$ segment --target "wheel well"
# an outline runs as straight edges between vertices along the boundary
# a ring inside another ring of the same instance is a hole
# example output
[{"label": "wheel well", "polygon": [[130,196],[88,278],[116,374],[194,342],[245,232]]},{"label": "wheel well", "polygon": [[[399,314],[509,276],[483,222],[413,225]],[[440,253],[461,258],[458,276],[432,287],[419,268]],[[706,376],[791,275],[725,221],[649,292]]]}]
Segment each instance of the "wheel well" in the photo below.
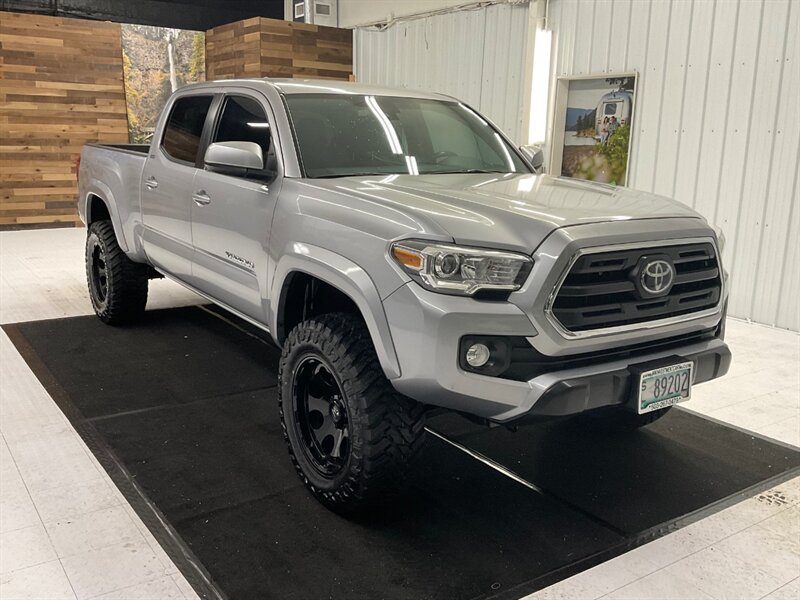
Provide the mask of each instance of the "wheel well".
[{"label": "wheel well", "polygon": [[99,220],[110,220],[110,214],[107,206],[101,198],[93,194],[88,198],[87,213],[87,226]]},{"label": "wheel well", "polygon": [[294,327],[301,322],[318,315],[335,312],[340,312],[354,314],[363,318],[360,311],[354,301],[347,295],[339,289],[316,277],[302,272],[293,272],[288,275],[284,283],[278,308],[277,338],[281,344]]}]

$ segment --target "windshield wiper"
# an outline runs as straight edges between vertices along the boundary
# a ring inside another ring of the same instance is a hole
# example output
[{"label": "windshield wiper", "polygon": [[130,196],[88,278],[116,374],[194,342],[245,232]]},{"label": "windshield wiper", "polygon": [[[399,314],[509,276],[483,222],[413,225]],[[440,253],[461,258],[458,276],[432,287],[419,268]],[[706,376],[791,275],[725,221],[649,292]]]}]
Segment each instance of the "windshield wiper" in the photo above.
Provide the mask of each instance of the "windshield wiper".
[{"label": "windshield wiper", "polygon": [[[319,179],[326,179],[350,177],[386,176],[393,175],[408,175],[408,173],[403,173],[355,172],[357,173],[334,174],[320,175],[313,178]],[[438,174],[488,174],[507,173],[507,171],[476,169],[465,169],[463,170],[431,171],[420,172],[420,175]]]},{"label": "windshield wiper", "polygon": [[458,170],[436,171],[427,171],[420,174],[479,174],[502,173],[506,173],[506,171],[491,170],[477,169],[466,169],[462,170]]},{"label": "windshield wiper", "polygon": [[354,173],[338,174],[320,175],[313,178],[320,179],[340,178],[349,177],[354,177],[377,176],[385,176],[392,175],[392,173],[378,173],[365,172],[361,173]]}]

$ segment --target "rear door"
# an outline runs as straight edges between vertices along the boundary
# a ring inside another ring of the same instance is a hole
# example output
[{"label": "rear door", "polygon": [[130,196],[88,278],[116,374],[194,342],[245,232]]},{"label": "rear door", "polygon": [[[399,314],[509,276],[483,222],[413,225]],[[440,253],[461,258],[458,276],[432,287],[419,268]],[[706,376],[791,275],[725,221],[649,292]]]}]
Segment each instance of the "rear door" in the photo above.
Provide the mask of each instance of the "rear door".
[{"label": "rear door", "polygon": [[191,279],[193,286],[239,312],[260,322],[264,322],[266,313],[266,284],[269,230],[282,179],[282,170],[277,156],[273,113],[266,99],[257,92],[242,89],[227,92],[222,99],[209,139],[209,143],[238,141],[255,142],[261,147],[265,165],[262,171],[236,175],[213,171],[206,168],[198,169],[193,183],[192,222],[192,235],[195,251]]},{"label": "rear door", "polygon": [[149,260],[157,267],[186,282],[191,275],[191,263],[193,251],[191,226],[192,186],[197,167],[203,134],[209,120],[208,115],[216,97],[212,94],[189,93],[175,98],[168,110],[166,120],[158,131],[162,131],[161,139],[153,144],[144,168],[141,186],[142,218],[144,226],[143,237],[144,248]]}]

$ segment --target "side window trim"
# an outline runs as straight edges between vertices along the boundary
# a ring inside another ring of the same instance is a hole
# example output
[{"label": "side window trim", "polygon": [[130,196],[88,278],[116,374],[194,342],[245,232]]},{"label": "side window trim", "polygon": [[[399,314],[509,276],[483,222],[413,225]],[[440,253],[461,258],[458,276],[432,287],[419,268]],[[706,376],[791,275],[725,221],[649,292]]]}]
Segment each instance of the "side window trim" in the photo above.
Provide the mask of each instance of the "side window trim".
[{"label": "side window trim", "polygon": [[204,169],[205,165],[204,158],[208,147],[216,130],[218,120],[221,115],[221,108],[224,101],[224,94],[220,93],[214,93],[211,104],[207,113],[195,163],[195,167],[199,169]]},{"label": "side window trim", "polygon": [[[209,125],[209,119],[219,94],[208,92],[203,93],[191,93],[183,94],[174,98],[169,106],[169,111],[164,122],[159,141],[158,148],[164,158],[171,162],[188,167],[197,167],[198,163],[202,164],[202,158],[204,155],[205,149],[203,145]],[[191,97],[210,97],[211,101],[206,116],[195,162],[188,161],[177,158],[171,155],[165,147],[165,139],[171,118],[176,106],[179,101]]]},{"label": "side window trim", "polygon": [[[213,116],[213,120],[207,120],[204,135],[202,146],[203,154],[216,136],[222,120],[225,102],[230,97],[245,97],[255,101],[261,106],[270,125],[270,135],[271,139],[270,152],[275,155],[276,165],[275,177],[283,176],[282,153],[279,144],[279,135],[275,126],[276,120],[274,109],[268,98],[262,94],[247,88],[229,88],[218,94],[209,111],[209,117]],[[199,161],[198,168],[204,169],[204,161]],[[265,162],[268,157],[264,156]]]}]

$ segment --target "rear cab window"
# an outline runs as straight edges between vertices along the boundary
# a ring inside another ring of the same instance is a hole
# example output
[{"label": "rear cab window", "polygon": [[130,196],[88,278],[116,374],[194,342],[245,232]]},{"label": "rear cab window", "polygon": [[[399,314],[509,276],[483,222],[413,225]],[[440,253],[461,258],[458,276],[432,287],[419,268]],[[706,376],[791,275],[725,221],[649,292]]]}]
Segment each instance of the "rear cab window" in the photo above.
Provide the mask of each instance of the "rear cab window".
[{"label": "rear cab window", "polygon": [[194,165],[196,161],[206,119],[213,97],[212,95],[184,96],[176,100],[171,110],[163,135],[161,146],[165,153],[172,159]]}]

